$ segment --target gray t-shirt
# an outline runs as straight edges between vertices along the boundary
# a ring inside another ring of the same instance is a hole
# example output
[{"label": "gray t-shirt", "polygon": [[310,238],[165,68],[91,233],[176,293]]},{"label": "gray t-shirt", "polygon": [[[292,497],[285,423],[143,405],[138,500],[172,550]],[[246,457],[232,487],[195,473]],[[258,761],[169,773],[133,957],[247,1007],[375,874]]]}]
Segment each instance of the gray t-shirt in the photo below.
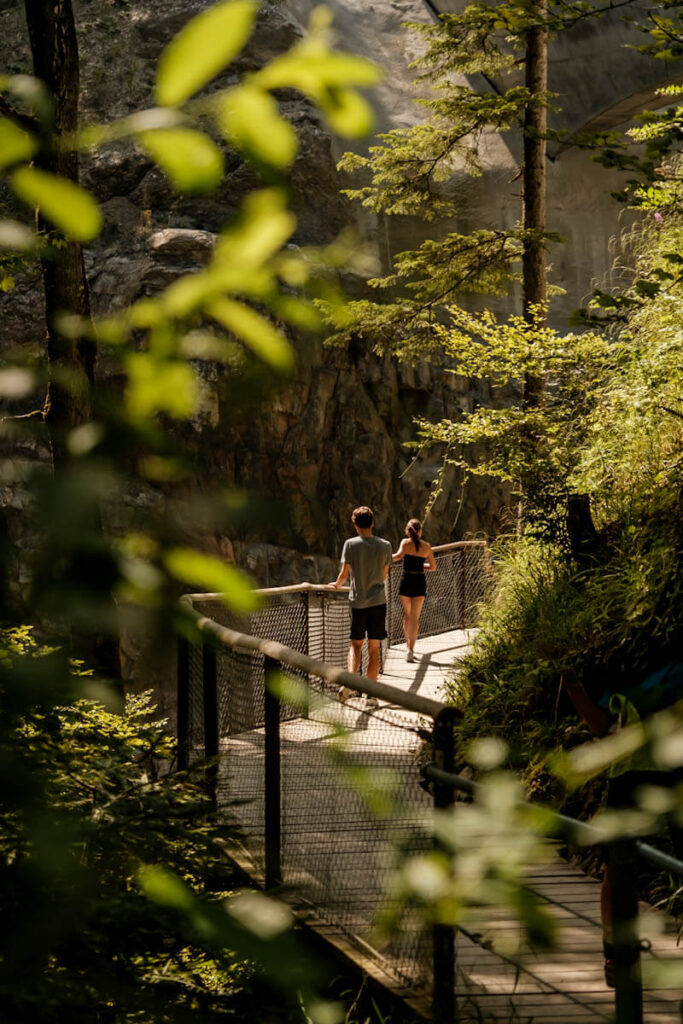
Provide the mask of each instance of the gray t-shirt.
[{"label": "gray t-shirt", "polygon": [[345,541],[341,556],[342,564],[348,563],[351,567],[350,592],[350,602],[352,607],[365,608],[386,604],[384,581],[384,568],[392,563],[392,547],[389,541],[375,536],[364,537],[356,536]]}]

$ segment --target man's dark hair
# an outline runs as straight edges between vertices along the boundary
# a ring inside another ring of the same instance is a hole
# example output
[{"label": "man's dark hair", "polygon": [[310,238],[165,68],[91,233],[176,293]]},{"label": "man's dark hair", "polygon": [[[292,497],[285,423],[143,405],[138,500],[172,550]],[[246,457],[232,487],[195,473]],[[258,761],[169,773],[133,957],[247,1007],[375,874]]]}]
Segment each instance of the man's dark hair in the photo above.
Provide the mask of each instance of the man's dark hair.
[{"label": "man's dark hair", "polygon": [[361,529],[372,527],[374,522],[373,510],[366,506],[362,506],[355,509],[352,514],[352,522]]}]

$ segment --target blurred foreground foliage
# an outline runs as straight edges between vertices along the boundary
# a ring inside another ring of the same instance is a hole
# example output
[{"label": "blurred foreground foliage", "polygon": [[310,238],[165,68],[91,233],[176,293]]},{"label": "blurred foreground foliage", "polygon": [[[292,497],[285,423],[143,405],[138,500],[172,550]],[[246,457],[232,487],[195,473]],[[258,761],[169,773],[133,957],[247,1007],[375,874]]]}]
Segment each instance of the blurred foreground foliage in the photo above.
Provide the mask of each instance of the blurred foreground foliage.
[{"label": "blurred foreground foliage", "polygon": [[[175,772],[175,749],[146,694],[121,698],[119,686],[108,683],[95,657],[104,637],[116,643],[123,625],[168,648],[175,628],[193,630],[176,605],[182,587],[217,589],[238,613],[255,605],[250,581],[239,569],[203,552],[196,537],[230,533],[229,526],[252,514],[246,496],[219,488],[211,495],[192,493],[193,467],[183,441],[211,398],[209,380],[223,379],[222,409],[236,423],[293,370],[296,344],[319,327],[313,297],[340,301],[331,271],[346,262],[352,247],[347,239],[313,252],[291,245],[297,222],[289,207],[288,173],[298,149],[297,136],[278,106],[287,89],[303,94],[335,132],[362,136],[371,126],[370,107],[357,89],[378,80],[374,65],[331,48],[330,17],[323,8],[313,13],[309,33],[286,52],[227,86],[212,81],[241,53],[253,30],[258,4],[252,0],[228,0],[203,10],[173,39],[162,55],[155,83],[155,106],[117,121],[59,133],[61,90],[50,96],[42,80],[25,75],[1,75],[0,164],[13,197],[0,224],[1,287],[12,294],[15,272],[41,264],[46,285],[46,350],[17,346],[7,352],[0,374],[0,395],[14,405],[0,424],[3,479],[14,499],[29,546],[18,560],[9,525],[0,542],[0,615],[4,626],[0,662],[0,897],[7,922],[0,945],[0,998],[2,1021],[158,1022],[254,1018],[254,993],[266,1018],[333,1021],[337,1011],[313,995],[317,971],[297,948],[289,910],[255,891],[231,894],[219,842],[226,837],[197,778]],[[97,200],[78,183],[77,164],[60,158],[123,139],[143,148],[180,193],[212,192],[222,182],[226,145],[238,150],[263,178],[219,234],[207,265],[99,321],[89,317],[81,247],[97,238],[104,220]],[[50,7],[64,39],[74,39],[71,4]],[[109,361],[105,379],[93,374],[94,354]],[[45,28],[32,6],[33,28]]]},{"label": "blurred foreground foliage", "polygon": [[[60,669],[60,652],[39,649],[27,629],[3,632],[0,656],[1,697],[0,765],[14,776],[3,785],[0,809],[0,901],[11,928],[3,930],[0,952],[0,997],[5,1021],[108,1020],[174,1020],[181,1009],[188,1020],[211,1015],[212,1003],[226,993],[238,998],[253,971],[227,952],[212,959],[192,946],[193,937],[182,921],[147,899],[136,878],[142,863],[160,863],[177,872],[199,894],[226,886],[226,874],[215,839],[222,832],[209,821],[211,806],[200,786],[186,777],[167,773],[174,759],[174,745],[155,716],[149,694],[130,696],[122,709],[110,710],[96,700],[81,698],[62,705],[53,703],[52,674]],[[19,701],[10,686],[27,673],[43,686]],[[73,693],[85,677],[75,672],[71,680]]]},{"label": "blurred foreground foliage", "polygon": [[[284,907],[255,892],[229,892],[235,885],[221,847],[231,830],[215,821],[214,807],[203,787],[201,769],[195,777],[175,771],[175,746],[147,693],[128,696],[121,707],[109,707],[90,695],[56,705],[51,684],[62,657],[60,651],[38,646],[29,628],[2,632],[0,654],[1,706],[0,765],[14,772],[14,785],[4,784],[0,806],[0,902],[13,927],[4,930],[0,946],[0,994],[5,1022],[94,1021],[201,1021],[250,1019],[250,1002],[258,985],[264,1010],[274,1019],[287,1020],[311,978],[304,981],[301,956],[290,935],[291,915]],[[18,701],[7,683],[28,672],[43,685]],[[89,672],[74,664],[70,670],[74,694]],[[286,988],[289,998],[276,997],[271,984]]]}]

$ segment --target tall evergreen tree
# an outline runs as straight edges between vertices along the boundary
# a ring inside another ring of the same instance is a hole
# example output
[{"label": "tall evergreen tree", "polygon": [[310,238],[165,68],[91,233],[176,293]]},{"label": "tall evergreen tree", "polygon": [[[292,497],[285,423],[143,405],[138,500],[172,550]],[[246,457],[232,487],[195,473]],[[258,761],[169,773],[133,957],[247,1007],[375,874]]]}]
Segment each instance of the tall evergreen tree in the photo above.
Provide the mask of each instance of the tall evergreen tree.
[{"label": "tall evergreen tree", "polygon": [[[95,344],[91,339],[66,337],[59,327],[59,315],[65,313],[88,319],[90,315],[89,295],[81,244],[75,240],[67,240],[58,248],[46,249],[42,262],[46,310],[47,350],[50,377],[44,413],[50,433],[53,455],[57,460],[64,456],[64,436],[67,430],[85,422],[89,417],[96,353]],[[25,0],[25,10],[35,76],[45,83],[53,102],[53,122],[45,126],[41,136],[41,148],[36,161],[44,170],[78,184],[78,150],[59,141],[76,134],[78,125],[79,83],[79,59],[76,30],[71,0]]]},{"label": "tall evergreen tree", "polygon": [[[435,312],[463,293],[504,294],[522,269],[525,315],[532,320],[546,301],[545,249],[554,235],[547,232],[545,220],[545,161],[548,96],[547,81],[549,34],[570,22],[576,5],[561,4],[562,20],[546,0],[527,0],[519,5],[505,1],[493,4],[471,3],[459,14],[444,14],[433,24],[411,26],[422,38],[425,50],[413,65],[418,70],[417,83],[435,92],[433,97],[417,100],[430,113],[425,123],[385,133],[367,155],[347,154],[340,164],[344,171],[370,173],[370,182],[346,192],[374,211],[387,215],[413,215],[428,221],[459,216],[458,199],[449,189],[448,182],[456,172],[478,175],[482,172],[480,149],[484,133],[520,131],[523,141],[523,212],[516,228],[481,227],[467,234],[452,232],[395,256],[393,273],[370,283],[378,289],[378,302],[355,302],[345,321],[331,322],[340,340],[358,330],[376,344],[392,346],[399,354],[427,355],[434,345],[431,330]],[[475,88],[470,82],[482,79],[506,83],[508,88]],[[524,82],[520,82],[519,65],[524,65]]]},{"label": "tall evergreen tree", "polygon": [[[520,387],[521,409],[515,413],[514,444],[506,444],[506,460],[515,471],[501,471],[537,511],[556,504],[557,494],[547,495],[545,474],[533,468],[547,462],[539,423],[544,420],[545,382],[548,360],[566,362],[567,345],[544,325],[549,288],[546,271],[547,246],[560,238],[546,225],[546,144],[557,133],[549,129],[547,113],[556,100],[548,91],[548,58],[553,36],[582,21],[631,4],[631,0],[617,0],[599,5],[561,0],[475,0],[458,13],[441,14],[435,23],[411,26],[425,46],[415,65],[418,83],[434,94],[417,101],[428,111],[426,122],[385,133],[367,155],[347,154],[340,163],[343,170],[368,175],[367,182],[346,192],[378,214],[417,216],[428,222],[460,216],[459,197],[450,184],[455,174],[482,174],[481,142],[486,134],[518,132],[522,142],[522,199],[518,224],[510,229],[487,225],[465,234],[450,232],[426,239],[418,248],[394,256],[392,273],[369,282],[377,291],[377,299],[353,302],[338,316],[333,308],[327,312],[333,340],[342,343],[357,335],[405,359],[446,359],[464,374]],[[497,417],[464,414],[460,423],[419,424],[422,441],[444,443],[451,462],[467,467],[469,461],[460,454],[463,444],[488,440]],[[522,318],[501,327],[469,317],[456,303],[466,292],[504,296],[520,280],[522,287]],[[508,342],[515,336],[510,352],[499,350],[500,364],[490,365],[497,337]],[[490,459],[484,472],[493,472]]]}]

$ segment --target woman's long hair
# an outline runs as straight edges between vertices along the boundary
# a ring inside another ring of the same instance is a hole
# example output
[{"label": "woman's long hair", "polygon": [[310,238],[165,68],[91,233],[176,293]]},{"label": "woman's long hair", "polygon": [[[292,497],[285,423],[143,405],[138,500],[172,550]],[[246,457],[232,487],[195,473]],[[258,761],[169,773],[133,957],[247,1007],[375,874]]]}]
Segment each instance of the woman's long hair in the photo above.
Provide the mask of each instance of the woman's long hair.
[{"label": "woman's long hair", "polygon": [[416,518],[411,518],[406,525],[406,533],[414,542],[416,551],[419,551],[420,545],[420,539],[419,532],[422,528],[422,524],[420,520]]}]

